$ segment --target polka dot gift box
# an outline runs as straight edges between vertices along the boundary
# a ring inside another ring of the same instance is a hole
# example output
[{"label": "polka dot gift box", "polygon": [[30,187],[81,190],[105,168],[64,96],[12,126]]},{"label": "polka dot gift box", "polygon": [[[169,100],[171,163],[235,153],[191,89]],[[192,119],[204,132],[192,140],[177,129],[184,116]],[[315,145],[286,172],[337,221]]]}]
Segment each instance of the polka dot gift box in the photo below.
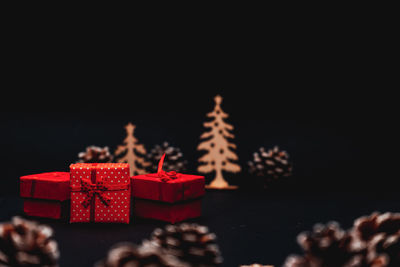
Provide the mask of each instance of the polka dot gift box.
[{"label": "polka dot gift box", "polygon": [[130,203],[131,195],[129,171],[129,164],[125,163],[80,163],[70,165],[71,210],[70,217],[70,222],[75,223],[79,222],[84,223],[90,222],[105,223],[129,223],[130,217]]}]

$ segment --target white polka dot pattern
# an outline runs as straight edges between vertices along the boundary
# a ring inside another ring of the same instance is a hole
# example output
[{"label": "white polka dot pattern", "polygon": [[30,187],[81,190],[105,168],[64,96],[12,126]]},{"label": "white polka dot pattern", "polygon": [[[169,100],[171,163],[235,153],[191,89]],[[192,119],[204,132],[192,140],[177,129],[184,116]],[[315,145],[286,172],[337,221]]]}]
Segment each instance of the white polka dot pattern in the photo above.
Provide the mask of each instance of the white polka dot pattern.
[{"label": "white polka dot pattern", "polygon": [[[91,180],[91,173],[93,169],[96,173],[96,182],[103,181],[103,185],[115,185],[130,184],[129,169],[129,164],[123,163],[101,163],[95,164],[79,163],[70,165],[70,184],[71,188],[81,187],[81,179],[86,179]],[[98,196],[95,196],[94,205],[94,222],[115,223],[129,223],[130,209],[130,198],[131,200],[130,186],[127,186],[126,190],[107,191],[102,193],[109,197],[111,201],[107,207]],[[71,192],[71,205],[70,222],[90,222],[91,216],[91,207],[84,208],[82,204],[86,197],[86,193],[82,192]]]}]

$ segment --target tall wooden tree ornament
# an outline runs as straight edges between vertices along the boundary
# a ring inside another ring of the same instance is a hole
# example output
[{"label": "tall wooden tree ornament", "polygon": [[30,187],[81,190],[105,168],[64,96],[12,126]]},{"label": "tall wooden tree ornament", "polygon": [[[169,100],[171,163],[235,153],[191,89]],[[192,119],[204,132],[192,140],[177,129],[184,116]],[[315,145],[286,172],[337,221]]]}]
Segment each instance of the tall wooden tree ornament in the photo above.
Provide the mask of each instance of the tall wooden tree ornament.
[{"label": "tall wooden tree ornament", "polygon": [[125,126],[127,135],[122,145],[119,145],[115,151],[115,155],[117,158],[117,162],[124,163],[128,163],[130,166],[130,176],[146,173],[145,168],[150,165],[145,160],[144,155],[146,154],[146,150],[143,144],[140,144],[134,136],[134,131],[136,126],[130,123]]},{"label": "tall wooden tree ornament", "polygon": [[233,139],[234,135],[230,132],[235,127],[223,121],[230,116],[223,111],[220,106],[222,98],[219,94],[214,98],[215,102],[215,107],[213,111],[207,114],[207,117],[213,118],[213,121],[203,123],[203,126],[211,130],[204,133],[199,138],[205,141],[203,141],[199,144],[197,149],[207,151],[206,154],[199,158],[200,165],[197,170],[202,173],[208,173],[215,172],[215,177],[210,184],[206,186],[206,188],[215,189],[236,189],[238,186],[231,186],[223,177],[223,171],[231,172],[235,173],[240,172],[241,168],[238,164],[233,161],[238,161],[238,157],[232,150],[236,149],[236,145],[228,141],[228,138]]}]

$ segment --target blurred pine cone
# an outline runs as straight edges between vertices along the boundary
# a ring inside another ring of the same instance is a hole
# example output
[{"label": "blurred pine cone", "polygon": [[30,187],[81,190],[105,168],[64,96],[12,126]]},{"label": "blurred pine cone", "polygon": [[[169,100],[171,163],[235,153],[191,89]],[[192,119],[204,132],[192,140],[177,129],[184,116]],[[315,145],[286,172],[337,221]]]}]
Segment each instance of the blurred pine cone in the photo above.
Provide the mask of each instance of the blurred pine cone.
[{"label": "blurred pine cone", "polygon": [[382,214],[374,213],[370,216],[362,217],[356,220],[352,229],[348,231],[342,230],[337,223],[331,223],[325,226],[321,225],[315,225],[313,233],[303,233],[298,236],[298,241],[304,252],[304,256],[292,256],[288,257],[285,263],[284,267],[396,267],[400,266],[400,214],[388,213]]},{"label": "blurred pine cone", "polygon": [[140,246],[136,246],[132,244],[128,243],[122,243],[115,246],[109,251],[106,259],[96,264],[95,267],[145,267],[149,266],[156,267],[189,267],[189,266],[181,262],[176,257],[167,254],[159,247],[147,242]]},{"label": "blurred pine cone", "polygon": [[367,244],[367,258],[368,262],[376,264],[372,266],[387,266],[389,267],[400,266],[400,213],[388,213],[380,214],[376,212],[372,214],[373,215],[361,217],[355,221],[352,233],[358,239]]},{"label": "blurred pine cone", "polygon": [[274,148],[267,151],[262,147],[258,151],[253,154],[253,160],[248,162],[250,174],[262,177],[264,177],[266,184],[272,180],[275,180],[283,177],[287,177],[291,176],[292,172],[292,166],[289,161],[289,157],[286,151],[280,151],[277,145]]},{"label": "blurred pine cone", "polygon": [[329,267],[352,266],[362,266],[353,264],[359,264],[361,259],[354,257],[365,247],[352,247],[352,236],[340,228],[339,224],[335,222],[331,222],[326,225],[319,224],[315,225],[312,232],[305,232],[300,234],[297,239],[299,244],[304,251],[304,256],[292,256],[288,258],[284,266],[287,267]]},{"label": "blurred pine cone", "polygon": [[52,238],[53,232],[51,228],[44,225],[40,225],[35,222],[25,220],[19,217],[13,217],[10,223],[4,223],[0,224],[0,266],[14,266],[18,267],[27,266],[41,266],[51,267],[58,266],[57,262],[59,257],[59,253],[56,242]]},{"label": "blurred pine cone", "polygon": [[152,242],[163,248],[168,254],[171,254],[177,257],[183,261],[190,264],[190,266],[197,266],[208,267],[219,266],[222,262],[222,258],[218,247],[216,243],[216,238],[215,234],[209,232],[207,227],[194,224],[183,223],[179,225],[168,225],[163,229],[157,228],[152,235]]},{"label": "blurred pine cone", "polygon": [[240,265],[240,267],[275,267],[271,265],[263,265],[255,263],[256,264],[246,265]]},{"label": "blurred pine cone", "polygon": [[87,147],[85,152],[81,152],[78,154],[79,160],[78,162],[83,163],[105,163],[112,162],[113,158],[114,157],[110,154],[109,149],[107,146],[103,148],[101,147],[94,146],[91,146]]},{"label": "blurred pine cone", "polygon": [[157,145],[151,149],[150,153],[146,155],[147,161],[151,163],[147,171],[153,173],[157,172],[158,164],[164,152],[166,155],[163,166],[163,170],[167,171],[171,171],[182,172],[186,170],[187,166],[187,161],[183,159],[183,155],[180,149],[175,147],[170,146],[168,142],[164,142],[161,146]]}]

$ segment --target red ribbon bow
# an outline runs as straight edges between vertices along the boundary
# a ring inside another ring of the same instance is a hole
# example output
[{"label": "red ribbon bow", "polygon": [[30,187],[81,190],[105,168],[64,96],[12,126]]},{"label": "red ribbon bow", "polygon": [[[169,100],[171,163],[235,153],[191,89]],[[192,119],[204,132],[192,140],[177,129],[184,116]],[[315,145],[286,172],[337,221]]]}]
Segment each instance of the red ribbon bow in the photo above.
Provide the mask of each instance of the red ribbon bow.
[{"label": "red ribbon bow", "polygon": [[163,170],[162,169],[163,164],[165,157],[165,153],[164,153],[159,162],[158,166],[158,170],[156,175],[164,182],[168,181],[172,179],[177,179],[178,177],[178,173],[174,171],[167,172]]},{"label": "red ribbon bow", "polygon": [[107,186],[104,185],[102,181],[100,181],[95,184],[91,183],[89,180],[85,179],[81,179],[81,182],[82,192],[86,193],[86,197],[84,201],[83,200],[82,205],[86,208],[90,205],[93,198],[97,195],[102,202],[107,206],[111,203],[111,199],[103,193],[108,190]]},{"label": "red ribbon bow", "polygon": [[177,179],[177,173],[174,171],[169,172],[161,171],[162,172],[158,172],[157,175],[160,179],[164,182],[168,181],[172,179]]}]

